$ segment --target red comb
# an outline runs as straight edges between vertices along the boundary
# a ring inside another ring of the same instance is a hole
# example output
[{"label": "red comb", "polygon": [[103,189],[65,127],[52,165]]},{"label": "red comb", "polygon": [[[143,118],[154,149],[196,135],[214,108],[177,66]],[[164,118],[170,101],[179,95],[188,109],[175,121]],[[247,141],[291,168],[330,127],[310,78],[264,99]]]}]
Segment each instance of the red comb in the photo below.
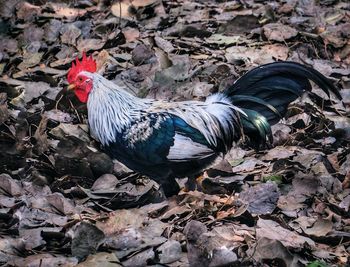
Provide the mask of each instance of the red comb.
[{"label": "red comb", "polygon": [[67,76],[67,80],[70,84],[74,82],[76,78],[77,75],[82,71],[92,72],[92,73],[96,71],[96,61],[92,58],[91,54],[89,57],[87,57],[85,52],[83,52],[83,56],[81,62],[77,57],[74,64],[74,60],[72,63],[72,66],[69,71]]}]

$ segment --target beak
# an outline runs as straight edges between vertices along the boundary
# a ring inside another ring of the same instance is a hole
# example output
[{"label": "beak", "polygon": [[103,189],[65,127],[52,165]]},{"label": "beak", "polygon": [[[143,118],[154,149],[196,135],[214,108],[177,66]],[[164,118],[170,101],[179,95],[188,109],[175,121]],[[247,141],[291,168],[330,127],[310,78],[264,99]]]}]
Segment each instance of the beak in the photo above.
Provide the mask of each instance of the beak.
[{"label": "beak", "polygon": [[74,89],[75,88],[75,84],[69,84],[69,86],[67,88],[69,91]]}]

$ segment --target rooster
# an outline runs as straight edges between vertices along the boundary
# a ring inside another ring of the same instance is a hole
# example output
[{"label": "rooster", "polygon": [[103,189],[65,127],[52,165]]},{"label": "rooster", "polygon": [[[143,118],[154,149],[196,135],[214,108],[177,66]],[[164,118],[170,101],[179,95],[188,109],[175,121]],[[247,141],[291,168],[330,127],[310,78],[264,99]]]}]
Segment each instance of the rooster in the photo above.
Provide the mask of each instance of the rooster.
[{"label": "rooster", "polygon": [[268,142],[272,141],[271,125],[276,123],[285,116],[289,104],[307,91],[311,92],[312,88],[309,79],[314,82],[329,96],[331,91],[338,99],[342,99],[335,86],[324,76],[316,70],[294,62],[276,62],[260,66],[248,72],[223,92],[211,95],[204,102],[198,101],[169,102],[164,100],[142,99],[130,94],[123,88],[106,79],[96,72],[96,63],[92,57],[88,57],[84,54],[81,62],[77,58],[68,73],[67,79],[69,84],[68,88],[73,90],[80,101],[87,104],[89,126],[92,137],[101,143],[103,149],[113,158],[118,160],[135,171],[148,176],[162,185],[165,195],[169,196],[178,193],[179,187],[174,178],[188,177],[189,181],[196,177],[218,157],[228,152],[232,147],[234,142],[245,136],[258,147],[264,146]]}]

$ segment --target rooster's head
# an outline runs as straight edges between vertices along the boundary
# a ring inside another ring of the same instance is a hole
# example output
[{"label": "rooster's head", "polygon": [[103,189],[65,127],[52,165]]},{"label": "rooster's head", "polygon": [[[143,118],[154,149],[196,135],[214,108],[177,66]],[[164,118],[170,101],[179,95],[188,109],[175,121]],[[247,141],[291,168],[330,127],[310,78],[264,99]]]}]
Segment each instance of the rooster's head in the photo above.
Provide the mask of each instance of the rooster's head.
[{"label": "rooster's head", "polygon": [[89,72],[94,73],[96,70],[96,62],[91,56],[87,57],[84,51],[83,56],[81,61],[78,60],[78,58],[73,62],[71,67],[68,73],[67,80],[69,84],[68,89],[74,89],[74,92],[81,102],[86,103],[88,99],[88,96],[91,90],[92,90],[93,82],[84,72]]}]

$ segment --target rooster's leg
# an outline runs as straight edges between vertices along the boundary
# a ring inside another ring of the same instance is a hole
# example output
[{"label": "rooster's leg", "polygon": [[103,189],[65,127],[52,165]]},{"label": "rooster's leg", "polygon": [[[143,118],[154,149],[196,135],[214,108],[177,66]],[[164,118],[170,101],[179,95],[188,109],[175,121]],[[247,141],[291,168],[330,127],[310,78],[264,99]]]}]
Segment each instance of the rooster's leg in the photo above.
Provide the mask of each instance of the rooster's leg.
[{"label": "rooster's leg", "polygon": [[202,191],[202,187],[201,184],[203,177],[203,175],[201,174],[196,174],[198,175],[194,175],[188,176],[188,179],[185,185],[184,191],[193,191],[195,190]]},{"label": "rooster's leg", "polygon": [[170,177],[172,176],[165,178],[160,181],[159,182],[163,190],[165,196],[168,197],[178,194],[180,190],[180,188],[174,177]]}]

